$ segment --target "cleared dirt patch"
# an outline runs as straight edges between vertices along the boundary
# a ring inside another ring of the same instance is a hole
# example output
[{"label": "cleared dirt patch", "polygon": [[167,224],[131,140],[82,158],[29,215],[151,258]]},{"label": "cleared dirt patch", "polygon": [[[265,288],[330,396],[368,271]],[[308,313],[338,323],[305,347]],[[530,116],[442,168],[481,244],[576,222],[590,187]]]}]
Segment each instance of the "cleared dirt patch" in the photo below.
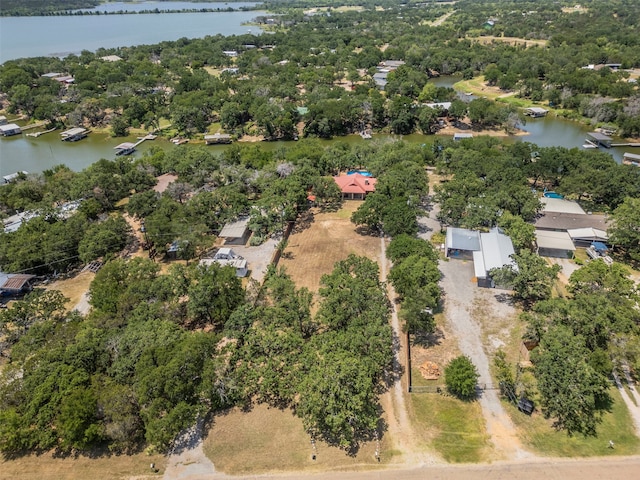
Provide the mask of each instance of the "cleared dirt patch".
[{"label": "cleared dirt patch", "polygon": [[380,465],[393,463],[396,452],[390,450],[384,438],[381,445],[382,456],[380,464],[375,460],[375,443],[364,444],[355,457],[347,456],[344,451],[326,444],[320,441],[316,442],[316,460],[312,459],[312,447],[309,436],[304,431],[301,420],[296,417],[288,410],[281,410],[258,404],[249,412],[243,412],[237,409],[215,417],[213,426],[204,442],[204,452],[214,463],[216,470],[229,474],[262,474],[289,471],[320,472],[376,468]]},{"label": "cleared dirt patch", "polygon": [[547,42],[546,40],[532,39],[526,39],[515,37],[507,37],[485,36],[474,38],[469,38],[473,41],[483,44],[488,44],[494,42],[500,42],[509,43],[515,46],[518,45],[523,45],[528,48],[534,46],[546,46]]},{"label": "cleared dirt patch", "polygon": [[314,293],[319,289],[321,275],[331,273],[335,263],[346,258],[351,253],[369,258],[377,262],[380,255],[380,241],[379,237],[358,234],[356,227],[350,220],[351,214],[361,205],[362,201],[345,201],[343,207],[335,212],[321,212],[316,209],[312,210],[308,216],[298,221],[294,230],[288,241],[288,245],[279,265],[284,266],[298,287],[306,287]]}]

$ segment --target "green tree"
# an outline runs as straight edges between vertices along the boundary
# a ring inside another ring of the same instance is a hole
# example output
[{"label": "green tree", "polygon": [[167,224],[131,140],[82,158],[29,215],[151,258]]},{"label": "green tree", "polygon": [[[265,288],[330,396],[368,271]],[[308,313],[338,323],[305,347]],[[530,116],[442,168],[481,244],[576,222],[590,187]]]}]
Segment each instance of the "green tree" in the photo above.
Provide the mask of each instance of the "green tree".
[{"label": "green tree", "polygon": [[581,433],[586,436],[595,436],[597,424],[601,423],[603,414],[611,403],[607,378],[595,370],[587,361],[587,354],[583,336],[577,336],[569,329],[563,326],[552,326],[543,337],[539,347],[532,352],[532,360],[536,368],[535,372],[541,397],[542,410],[546,418],[554,418],[554,426],[559,429],[566,430],[568,434]]},{"label": "green tree", "polygon": [[637,225],[640,225],[640,198],[627,197],[622,204],[615,209],[613,213],[613,223],[608,230],[610,237],[610,241],[622,248],[626,255],[635,261],[640,263],[640,230]]},{"label": "green tree", "polygon": [[522,250],[520,253],[512,255],[516,265],[507,265],[501,268],[493,269],[490,273],[492,278],[496,284],[512,287],[517,297],[529,305],[541,300],[551,298],[552,286],[561,268],[559,265],[548,266],[544,259],[528,250]]},{"label": "green tree", "polygon": [[479,375],[475,366],[469,357],[465,356],[459,356],[449,362],[444,371],[445,383],[449,391],[454,395],[462,399],[468,400],[476,397],[476,386]]},{"label": "green tree", "polygon": [[217,264],[213,264],[209,266],[199,266],[195,269],[193,279],[188,291],[189,299],[187,305],[187,311],[194,326],[210,325],[217,329],[221,329],[232,313],[242,302],[244,294],[240,280],[235,274],[235,269],[231,267],[222,267]]}]

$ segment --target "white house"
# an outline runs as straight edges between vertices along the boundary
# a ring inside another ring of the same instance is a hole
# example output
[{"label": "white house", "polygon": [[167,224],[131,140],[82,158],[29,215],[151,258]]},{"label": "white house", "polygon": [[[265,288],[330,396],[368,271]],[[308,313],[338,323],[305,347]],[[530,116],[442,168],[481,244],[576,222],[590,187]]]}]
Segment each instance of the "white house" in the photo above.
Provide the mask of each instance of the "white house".
[{"label": "white house", "polygon": [[236,254],[229,248],[220,248],[213,258],[203,259],[200,262],[201,265],[210,265],[215,263],[221,266],[230,266],[235,268],[236,276],[241,278],[247,276],[248,272],[247,263],[246,259]]}]

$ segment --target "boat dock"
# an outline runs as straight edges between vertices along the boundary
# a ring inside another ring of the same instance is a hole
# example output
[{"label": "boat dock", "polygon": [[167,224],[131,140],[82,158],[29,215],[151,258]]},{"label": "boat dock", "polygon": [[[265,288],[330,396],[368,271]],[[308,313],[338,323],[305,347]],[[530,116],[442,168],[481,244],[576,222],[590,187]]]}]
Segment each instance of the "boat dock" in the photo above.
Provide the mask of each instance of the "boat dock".
[{"label": "boat dock", "polygon": [[612,143],[611,146],[614,147],[640,147],[640,143]]},{"label": "boat dock", "polygon": [[80,140],[87,137],[89,130],[81,127],[75,127],[77,128],[72,128],[61,133],[61,140],[64,141],[72,141],[72,142]]},{"label": "boat dock", "polygon": [[50,128],[50,129],[38,132],[26,133],[25,135],[27,136],[36,138],[40,136],[41,135],[52,132],[56,130],[55,126],[54,128]]},{"label": "boat dock", "polygon": [[116,151],[116,155],[120,156],[123,155],[130,155],[134,153],[136,149],[140,144],[147,140],[153,140],[157,138],[157,135],[149,134],[143,137],[138,137],[138,141],[135,143],[129,142],[125,142],[118,145],[114,148]]}]

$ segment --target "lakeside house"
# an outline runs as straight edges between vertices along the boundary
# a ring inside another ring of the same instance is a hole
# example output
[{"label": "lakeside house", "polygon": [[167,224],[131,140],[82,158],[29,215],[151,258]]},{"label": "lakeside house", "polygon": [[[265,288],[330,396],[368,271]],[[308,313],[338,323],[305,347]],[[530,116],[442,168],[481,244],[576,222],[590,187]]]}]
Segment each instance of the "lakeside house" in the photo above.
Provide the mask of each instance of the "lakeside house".
[{"label": "lakeside house", "polygon": [[9,124],[1,125],[0,126],[0,134],[3,136],[8,136],[17,135],[22,133],[20,126],[14,123]]},{"label": "lakeside house", "polygon": [[[592,241],[608,242],[607,227],[608,219],[605,215],[586,213],[578,203],[566,199],[542,197],[540,200],[543,206],[542,214],[533,222],[537,231],[565,232],[576,247],[589,246]],[[555,245],[560,245],[560,236],[555,235]],[[561,249],[549,244],[549,249]],[[566,236],[563,242],[566,247]],[[548,241],[542,238],[543,242]],[[569,248],[565,248],[565,253]]]},{"label": "lakeside house", "polygon": [[60,134],[62,141],[77,141],[86,138],[89,132],[87,129],[80,127],[76,127],[65,131]]},{"label": "lakeside house", "polygon": [[541,230],[535,229],[536,245],[536,253],[541,256],[560,258],[573,258],[576,248],[572,239],[568,232],[564,231],[559,231]]},{"label": "lakeside house", "polygon": [[353,173],[355,174],[337,176],[333,177],[341,191],[343,199],[351,199],[364,200],[367,194],[375,191],[375,184],[377,183],[377,179],[372,177],[366,176],[359,173]]}]

